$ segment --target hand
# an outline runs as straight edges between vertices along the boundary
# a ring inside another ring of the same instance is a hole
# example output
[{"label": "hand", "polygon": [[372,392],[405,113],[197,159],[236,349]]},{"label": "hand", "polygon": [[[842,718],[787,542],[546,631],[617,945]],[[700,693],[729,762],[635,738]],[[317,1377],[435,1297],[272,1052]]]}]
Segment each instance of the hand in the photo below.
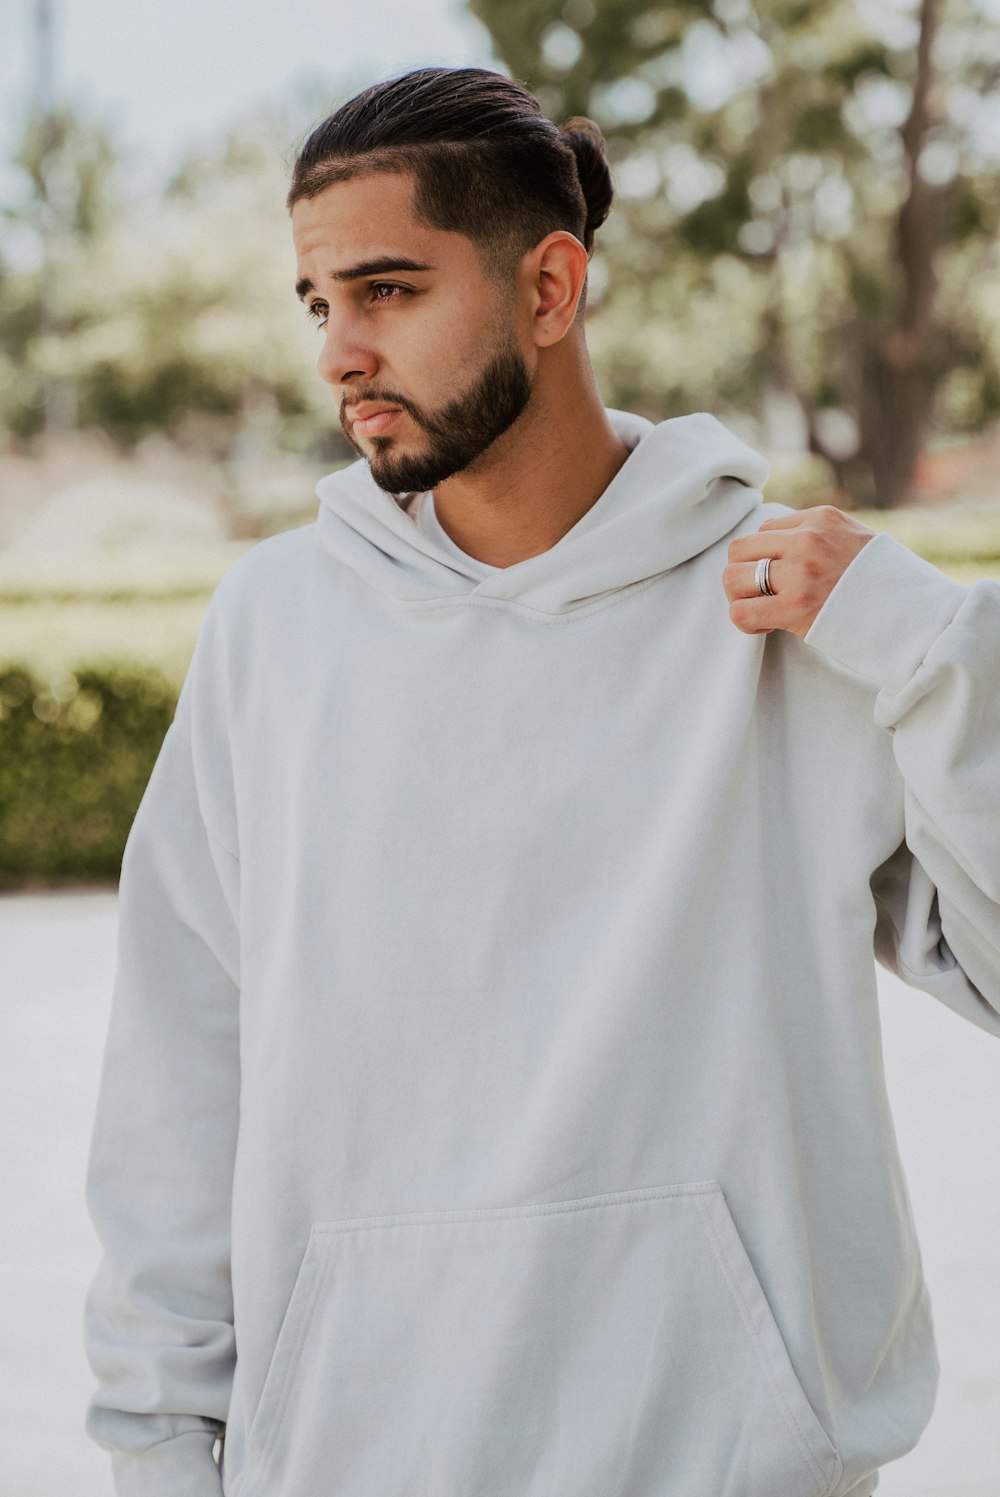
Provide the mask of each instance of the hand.
[{"label": "hand", "polygon": [[[781,628],[803,637],[849,564],[876,532],[832,505],[822,505],[763,522],[758,532],[733,539],[728,548],[729,564],[723,571],[723,584],[730,603],[730,619],[742,631],[753,635]],[[775,596],[758,595],[755,583],[756,561],[771,556],[768,580]]]}]

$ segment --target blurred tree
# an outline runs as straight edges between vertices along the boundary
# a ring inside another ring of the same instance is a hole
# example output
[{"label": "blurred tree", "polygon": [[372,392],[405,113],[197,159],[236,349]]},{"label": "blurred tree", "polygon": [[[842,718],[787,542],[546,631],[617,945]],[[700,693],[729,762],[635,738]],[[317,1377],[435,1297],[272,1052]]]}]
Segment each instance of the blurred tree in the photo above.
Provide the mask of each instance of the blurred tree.
[{"label": "blurred tree", "polygon": [[[293,294],[294,260],[284,202],[288,172],[285,156],[294,131],[288,115],[254,117],[208,151],[191,154],[165,188],[142,185],[103,127],[68,109],[43,126],[36,118],[28,121],[17,157],[22,191],[0,207],[0,429],[21,440],[45,428],[45,389],[55,378],[71,390],[78,425],[101,428],[126,447],[151,432],[164,432],[215,457],[226,457],[266,410],[276,439],[289,449],[324,448],[323,435],[335,426],[328,395],[314,374],[316,341]],[[59,194],[58,252],[45,252],[39,214]]]},{"label": "blurred tree", "polygon": [[[45,111],[33,108],[26,121],[11,162],[20,175],[22,190],[18,200],[0,205],[0,218],[4,231],[0,254],[0,388],[12,396],[18,409],[15,425],[24,432],[44,427],[52,433],[74,427],[77,414],[76,387],[65,361],[65,340],[73,334],[76,319],[62,297],[65,281],[82,247],[92,245],[111,220],[117,154],[107,128],[68,109]],[[14,263],[21,266],[21,275],[9,262],[12,245]]]},{"label": "blurred tree", "polygon": [[118,163],[118,154],[110,132],[101,122],[85,118],[72,109],[62,108],[47,116],[32,114],[28,119],[13,158],[14,165],[23,171],[31,183],[34,203],[43,204],[57,212],[64,231],[76,237],[92,240],[106,224],[114,203],[113,179]]},{"label": "blurred tree", "polygon": [[676,0],[658,6],[635,0],[468,0],[509,70],[535,90],[552,118],[587,113],[607,134],[620,205],[600,235],[591,279],[607,310],[595,327],[591,343],[613,399],[661,414],[703,405],[750,409],[765,419],[795,414],[809,448],[829,461],[840,485],[862,503],[897,504],[910,492],[917,459],[934,421],[945,431],[977,429],[1000,410],[998,225],[1000,144],[990,97],[1000,80],[1000,32],[989,0]]}]

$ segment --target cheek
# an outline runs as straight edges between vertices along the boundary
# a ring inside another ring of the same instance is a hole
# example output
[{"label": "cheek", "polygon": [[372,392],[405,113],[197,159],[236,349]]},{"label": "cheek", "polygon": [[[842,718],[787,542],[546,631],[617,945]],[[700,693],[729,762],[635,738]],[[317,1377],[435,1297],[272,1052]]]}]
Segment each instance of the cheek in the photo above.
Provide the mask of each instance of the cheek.
[{"label": "cheek", "polygon": [[449,309],[447,313],[414,320],[407,332],[405,359],[406,376],[421,388],[432,402],[438,397],[447,396],[478,375],[496,340],[496,330],[469,316],[467,311]]}]

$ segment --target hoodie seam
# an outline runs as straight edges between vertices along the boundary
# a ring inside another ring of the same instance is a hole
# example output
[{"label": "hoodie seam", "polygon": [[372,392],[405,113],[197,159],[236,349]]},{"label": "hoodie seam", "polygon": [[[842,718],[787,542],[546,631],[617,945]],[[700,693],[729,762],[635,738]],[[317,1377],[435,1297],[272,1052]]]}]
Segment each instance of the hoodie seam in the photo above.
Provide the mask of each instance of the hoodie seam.
[{"label": "hoodie seam", "polygon": [[380,597],[389,599],[396,608],[410,612],[431,612],[453,607],[464,608],[481,608],[527,615],[545,624],[563,625],[582,615],[591,616],[655,584],[683,563],[678,564],[653,576],[615,590],[613,596],[556,613],[551,613],[516,600],[465,595],[445,598],[419,599],[402,599],[388,595],[355,572],[364,585]]},{"label": "hoodie seam", "polygon": [[[808,1469],[819,1486],[817,1497],[827,1497],[840,1479],[843,1467],[839,1455],[834,1449],[837,1469],[832,1480],[825,1476],[796,1413],[789,1402],[782,1369],[775,1364],[772,1351],[755,1327],[753,1311],[747,1300],[745,1287],[733,1271],[719,1237],[717,1226],[704,1202],[698,1202],[713,1253],[747,1335],[763,1369],[772,1395]],[[762,1285],[757,1282],[761,1301],[784,1344]],[[789,1366],[803,1400],[808,1400],[789,1357]],[[751,1263],[750,1273],[756,1279]],[[814,1410],[812,1418],[819,1422]]]},{"label": "hoodie seam", "polygon": [[[206,816],[202,802],[202,796],[195,774],[194,779],[195,799],[198,815],[207,836],[211,842],[236,863],[240,863],[239,854],[231,848],[223,837],[215,831]],[[194,759],[194,749],[191,728],[181,722],[176,714],[170,725],[175,729],[187,748],[193,763]]]},{"label": "hoodie seam", "polygon": [[198,1428],[179,1430],[135,1449],[108,1445],[104,1447],[123,1458],[143,1458],[174,1442],[194,1437],[202,1438],[207,1435],[211,1436],[213,1443],[220,1438],[221,1431],[226,1427],[222,1421],[212,1420],[205,1416],[206,1423]]}]

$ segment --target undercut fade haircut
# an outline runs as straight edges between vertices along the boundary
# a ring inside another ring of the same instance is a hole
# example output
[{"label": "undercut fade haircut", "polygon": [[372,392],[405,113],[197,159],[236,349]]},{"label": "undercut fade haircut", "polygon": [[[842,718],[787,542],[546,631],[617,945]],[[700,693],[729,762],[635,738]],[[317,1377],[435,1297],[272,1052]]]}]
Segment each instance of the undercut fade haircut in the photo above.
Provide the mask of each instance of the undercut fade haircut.
[{"label": "undercut fade haircut", "polygon": [[527,88],[501,74],[478,68],[427,68],[408,72],[367,88],[318,124],[309,134],[294,163],[287,205],[317,196],[329,186],[371,172],[414,173],[415,212],[428,227],[462,233],[475,243],[486,273],[497,279],[508,279],[520,257],[551,232],[564,229],[580,240],[590,256],[595,233],[609,213],[614,191],[602,133],[594,122],[578,116],[561,128],[543,115],[539,103]]}]

